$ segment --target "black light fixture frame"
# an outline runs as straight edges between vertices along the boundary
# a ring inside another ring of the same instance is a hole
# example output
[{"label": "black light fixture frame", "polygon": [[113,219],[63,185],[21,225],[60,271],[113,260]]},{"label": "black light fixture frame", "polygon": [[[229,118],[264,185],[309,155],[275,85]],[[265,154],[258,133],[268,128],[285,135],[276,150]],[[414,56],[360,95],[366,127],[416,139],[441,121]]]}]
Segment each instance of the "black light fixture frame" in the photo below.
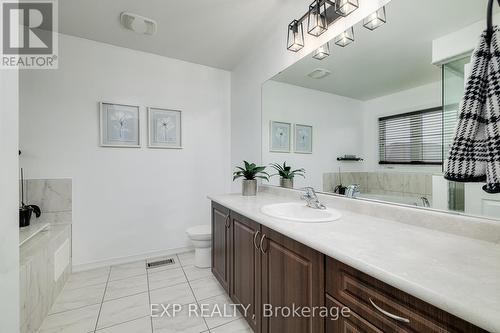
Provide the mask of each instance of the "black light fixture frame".
[{"label": "black light fixture frame", "polygon": [[[302,23],[297,20],[293,20],[289,25],[288,27],[287,38],[287,49],[293,52],[297,52],[304,47],[305,41],[304,36]],[[300,31],[302,38],[302,43],[303,43],[299,49],[295,50],[291,48],[290,41],[290,32],[291,30],[293,34],[298,34],[299,32],[299,27],[301,27]]]},{"label": "black light fixture frame", "polygon": [[[319,7],[327,5],[325,14],[326,18],[326,25],[327,27],[342,17],[342,16],[336,13],[335,6],[335,0],[319,0]],[[308,19],[309,15],[309,10],[298,19],[293,20],[288,27],[288,31],[293,28],[294,24],[297,27],[302,25],[302,34],[303,32],[303,23]],[[287,49],[294,52],[298,52],[296,50],[292,50],[288,47],[289,43],[289,38],[287,38]]]},{"label": "black light fixture frame", "polygon": [[[307,32],[311,35],[317,37],[324,33],[328,28],[328,18],[326,6],[326,2],[319,0],[314,0],[310,6],[307,14],[308,18],[307,23]],[[312,28],[310,27],[311,23],[311,15],[317,15],[317,21],[312,23],[316,25]],[[318,33],[313,33],[313,30],[318,27],[322,30]],[[320,26],[323,25],[325,26]]]},{"label": "black light fixture frame", "polygon": [[[327,0],[320,0],[319,5],[320,7],[326,4],[330,6],[326,10],[329,11],[332,7],[335,14],[335,1]],[[329,25],[338,19],[342,17],[341,16],[337,14],[336,15],[332,15],[328,11],[327,17],[327,26]],[[299,24],[304,22],[308,17],[309,13],[309,9],[303,16],[296,20]]]}]

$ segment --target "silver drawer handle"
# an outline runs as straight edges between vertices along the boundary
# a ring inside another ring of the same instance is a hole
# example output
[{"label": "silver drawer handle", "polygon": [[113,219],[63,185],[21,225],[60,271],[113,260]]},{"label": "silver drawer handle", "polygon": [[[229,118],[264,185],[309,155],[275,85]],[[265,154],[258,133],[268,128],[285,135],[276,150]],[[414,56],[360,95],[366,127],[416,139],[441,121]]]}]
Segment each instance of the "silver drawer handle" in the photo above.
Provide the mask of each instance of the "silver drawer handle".
[{"label": "silver drawer handle", "polygon": [[396,315],[390,313],[384,310],[378,306],[373,302],[371,298],[369,298],[369,300],[373,307],[380,312],[386,316],[400,322],[409,323],[410,323],[410,320],[406,318],[400,317]]},{"label": "silver drawer handle", "polygon": [[254,247],[258,250],[259,248],[258,243],[257,245],[256,240],[258,236],[260,233],[260,231],[256,231],[254,235],[253,241]]},{"label": "silver drawer handle", "polygon": [[262,254],[266,254],[267,250],[268,249],[264,250],[263,245],[264,239],[266,238],[266,234],[263,234],[263,235],[260,241],[260,245],[259,247]]}]

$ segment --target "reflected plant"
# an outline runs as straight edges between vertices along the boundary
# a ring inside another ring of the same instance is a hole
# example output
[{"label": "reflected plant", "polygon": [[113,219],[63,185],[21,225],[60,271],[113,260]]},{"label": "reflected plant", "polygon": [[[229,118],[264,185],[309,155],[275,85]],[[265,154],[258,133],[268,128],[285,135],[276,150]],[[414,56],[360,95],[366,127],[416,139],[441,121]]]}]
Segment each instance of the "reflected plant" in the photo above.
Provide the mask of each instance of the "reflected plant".
[{"label": "reflected plant", "polygon": [[275,163],[270,164],[271,167],[277,171],[277,173],[272,175],[271,174],[271,178],[273,176],[279,175],[281,178],[293,180],[295,176],[300,176],[304,178],[305,178],[305,169],[301,168],[300,169],[292,170],[292,166],[287,166],[285,161],[282,166],[281,164]]}]

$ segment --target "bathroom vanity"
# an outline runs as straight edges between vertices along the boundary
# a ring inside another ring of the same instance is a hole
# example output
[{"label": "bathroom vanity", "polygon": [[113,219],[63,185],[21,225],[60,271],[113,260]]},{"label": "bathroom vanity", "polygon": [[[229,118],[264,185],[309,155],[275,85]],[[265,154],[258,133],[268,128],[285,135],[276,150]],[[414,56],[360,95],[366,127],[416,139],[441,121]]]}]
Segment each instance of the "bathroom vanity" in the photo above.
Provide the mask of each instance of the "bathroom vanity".
[{"label": "bathroom vanity", "polygon": [[[293,197],[260,192],[256,198],[244,198],[238,195],[212,196],[212,227],[213,232],[212,271],[234,303],[250,305],[246,318],[255,332],[311,332],[475,332],[500,331],[500,303],[498,295],[500,267],[495,261],[500,253],[500,247],[496,244],[377,217],[363,215],[346,210],[342,198],[322,198],[328,207],[333,207],[342,212],[342,219],[328,223],[300,223],[272,218],[262,213],[262,207],[271,203],[290,202]],[[290,306],[338,308],[339,313],[344,308],[350,308],[350,315],[333,320],[319,317],[287,318],[281,316],[263,317],[263,307],[266,303],[276,307]],[[300,192],[291,191],[296,201]],[[362,205],[377,205],[365,201]]]}]

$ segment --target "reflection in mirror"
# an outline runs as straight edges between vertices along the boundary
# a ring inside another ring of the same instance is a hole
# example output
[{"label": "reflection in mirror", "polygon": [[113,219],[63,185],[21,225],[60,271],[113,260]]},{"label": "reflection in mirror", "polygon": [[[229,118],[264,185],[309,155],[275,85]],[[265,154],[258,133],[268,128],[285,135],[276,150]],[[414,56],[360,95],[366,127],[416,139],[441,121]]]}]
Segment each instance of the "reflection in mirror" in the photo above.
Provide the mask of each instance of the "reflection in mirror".
[{"label": "reflection in mirror", "polygon": [[[454,137],[460,101],[464,93],[465,80],[470,70],[471,54],[485,25],[487,1],[449,0],[392,0],[384,9],[369,17],[311,54],[302,59],[263,84],[262,97],[262,159],[264,164],[285,162],[294,169],[306,169],[305,179],[296,177],[293,186],[298,189],[309,185],[320,191],[362,199],[369,199],[496,218],[500,218],[500,194],[488,194],[481,189],[483,184],[450,182],[443,178],[443,166]],[[271,183],[277,186],[285,184],[277,177],[273,177]],[[494,20],[499,22],[500,14],[496,7]]]}]

